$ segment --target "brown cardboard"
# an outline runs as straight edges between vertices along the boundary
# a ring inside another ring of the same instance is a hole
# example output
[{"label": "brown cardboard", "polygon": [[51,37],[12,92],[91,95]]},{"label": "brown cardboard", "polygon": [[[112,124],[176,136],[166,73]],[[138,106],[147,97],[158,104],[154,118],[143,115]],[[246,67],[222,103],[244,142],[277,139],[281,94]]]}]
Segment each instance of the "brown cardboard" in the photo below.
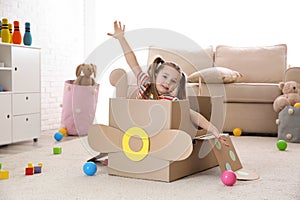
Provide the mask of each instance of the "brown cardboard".
[{"label": "brown cardboard", "polygon": [[[122,130],[124,132],[131,127],[135,126],[143,128],[153,141],[155,146],[166,147],[166,145],[170,157],[176,158],[176,149],[181,148],[185,149],[187,145],[182,142],[172,145],[170,143],[170,139],[153,140],[161,132],[165,130],[181,130],[190,136],[190,143],[192,146],[192,151],[185,160],[173,159],[175,160],[166,159],[166,157],[163,159],[156,157],[152,153],[150,147],[149,155],[142,160],[138,162],[133,161],[127,158],[124,152],[111,152],[108,156],[109,158],[108,173],[112,175],[163,181],[168,182],[173,181],[182,177],[201,171],[217,166],[217,161],[212,150],[203,158],[199,158],[199,151],[203,142],[199,140],[192,142],[192,138],[194,138],[198,132],[190,120],[189,112],[190,104],[188,100],[184,100],[176,102],[166,101],[141,100],[131,99],[116,98],[110,100],[109,126]],[[211,103],[210,98],[205,98],[205,100],[201,101],[201,105],[210,113]],[[133,145],[131,149],[137,148]],[[173,145],[173,149],[169,147]],[[134,141],[130,145],[135,143]]]},{"label": "brown cardboard", "polygon": [[[151,140],[150,147],[148,150],[148,155],[159,159],[170,161],[176,161],[183,160],[189,157],[193,150],[193,146],[191,141],[191,137],[183,131],[174,129],[170,130],[163,130],[159,132],[160,133],[150,137],[147,137],[150,142]],[[121,152],[124,153],[126,149],[123,148],[123,139],[124,133],[120,130],[113,127],[99,124],[101,125],[94,125],[90,126],[89,130],[89,134],[88,141],[91,147],[96,151],[103,153]],[[128,144],[132,151],[137,152],[143,147],[143,143],[141,137],[132,136],[127,144]],[[169,144],[162,143],[161,141],[170,141]]]},{"label": "brown cardboard", "polygon": [[216,96],[212,97],[206,96],[190,96],[188,97],[190,105],[190,108],[198,112],[199,112],[207,119],[221,132],[223,132],[223,127],[225,119],[225,113],[226,115],[224,104],[224,97],[222,96]]},{"label": "brown cardboard", "polygon": [[[205,157],[200,159],[198,155],[200,148],[204,141],[197,140],[193,146],[193,151],[190,156],[186,159],[181,161],[177,161],[171,162],[172,161],[159,160],[151,157],[146,160],[143,160],[143,162],[135,163],[131,162],[128,166],[128,159],[124,158],[123,153],[113,153],[109,154],[108,158],[109,162],[108,169],[108,173],[111,175],[116,175],[126,177],[138,178],[143,179],[160,181],[171,182],[186,176],[202,171],[212,168],[218,165],[218,163],[214,155],[213,151],[210,151]],[[134,172],[124,171],[122,166],[124,166],[125,165],[134,170]]]},{"label": "brown cardboard", "polygon": [[[183,100],[175,102],[159,100],[143,100],[119,98],[110,99],[109,120],[109,126],[103,125],[94,125],[90,127],[88,137],[88,142],[93,149],[102,153],[108,153],[108,173],[112,175],[170,182],[189,175],[220,165],[222,171],[230,157],[226,154],[230,151],[234,152],[236,165],[232,165],[234,170],[243,169],[229,137],[229,141],[232,146],[224,152],[217,149],[216,140],[214,136],[203,136],[206,132],[195,128],[190,119],[189,112],[190,108],[200,112],[208,119],[213,119],[220,122],[221,118],[212,113],[222,110],[223,98],[219,97],[190,97],[189,100]],[[135,132],[124,142],[125,136],[129,134],[132,129]],[[248,173],[242,172],[241,176]],[[136,134],[141,130],[142,133]],[[199,104],[201,109],[199,111]]]},{"label": "brown cardboard", "polygon": [[209,151],[213,151],[216,160],[221,170],[221,172],[223,172],[227,170],[231,170],[235,172],[238,181],[239,180],[247,180],[247,181],[259,179],[259,175],[253,171],[243,168],[239,158],[232,142],[231,139],[228,134],[222,134],[227,137],[226,142],[227,140],[228,146],[222,144],[211,135],[200,135],[194,138],[197,140],[201,140],[203,141],[203,145],[209,143],[205,148],[201,148],[199,154],[199,158],[205,157],[207,152]]},{"label": "brown cardboard", "polygon": [[150,137],[158,133],[159,131],[167,129],[179,129],[184,131],[192,137],[196,136],[197,130],[191,123],[190,119],[189,106],[189,102],[186,100],[182,100],[174,102],[165,100],[143,100],[134,99],[114,98],[110,99],[109,118],[109,125],[113,127],[117,128],[125,132],[125,131],[134,126],[142,127]]}]

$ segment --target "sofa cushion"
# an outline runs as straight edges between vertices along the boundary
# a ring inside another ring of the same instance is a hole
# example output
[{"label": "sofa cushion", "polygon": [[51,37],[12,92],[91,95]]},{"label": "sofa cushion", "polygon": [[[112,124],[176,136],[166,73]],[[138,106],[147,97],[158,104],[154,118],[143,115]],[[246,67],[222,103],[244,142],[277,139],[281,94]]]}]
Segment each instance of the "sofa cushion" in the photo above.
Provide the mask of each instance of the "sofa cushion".
[{"label": "sofa cushion", "polygon": [[277,83],[283,80],[284,73],[287,65],[286,63],[287,55],[287,46],[284,44],[280,44],[272,46],[250,47],[234,47],[221,45],[216,47],[215,54],[215,66],[221,66],[235,70],[239,72],[244,75],[237,82],[260,83]]},{"label": "sofa cushion", "polygon": [[299,83],[300,83],[300,67],[292,67],[288,68],[285,72],[285,78],[284,80],[285,82],[290,81],[295,81]]},{"label": "sofa cushion", "polygon": [[224,95],[225,97],[225,102],[236,103],[236,102],[241,103],[273,103],[274,99],[278,96],[281,95],[281,91],[278,86],[278,84],[270,83],[233,83],[231,84],[203,84],[201,85],[202,91],[201,95],[206,96],[217,96]]},{"label": "sofa cushion", "polygon": [[242,75],[238,72],[227,68],[221,67],[211,67],[209,68],[203,69],[193,73],[188,76],[187,80],[190,82],[199,82],[199,76],[202,83],[231,83],[236,82],[238,78],[242,77]]},{"label": "sofa cushion", "polygon": [[155,58],[160,57],[164,60],[166,61],[173,62],[179,65],[186,74],[188,75],[196,71],[213,66],[213,47],[209,46],[205,48],[197,50],[186,50],[180,49],[176,50],[172,49],[164,49],[159,47],[155,47],[151,46],[150,48],[149,46],[148,61],[148,67],[153,62]]}]

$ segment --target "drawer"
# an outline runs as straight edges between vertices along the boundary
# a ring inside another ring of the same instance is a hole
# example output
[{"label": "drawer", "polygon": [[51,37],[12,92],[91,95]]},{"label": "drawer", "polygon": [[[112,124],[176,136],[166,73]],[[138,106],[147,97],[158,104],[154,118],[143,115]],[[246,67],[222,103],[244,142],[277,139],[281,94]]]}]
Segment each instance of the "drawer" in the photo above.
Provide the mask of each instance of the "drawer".
[{"label": "drawer", "polygon": [[40,114],[32,114],[28,115],[24,115],[14,116],[12,120],[13,125],[12,128],[13,129],[12,140],[13,142],[17,142],[22,141],[34,139],[39,137],[41,129],[41,118]]},{"label": "drawer", "polygon": [[12,143],[11,128],[11,105],[11,94],[7,94],[3,93],[0,92],[0,124],[1,128],[0,135],[0,145]]},{"label": "drawer", "polygon": [[41,105],[40,100],[40,93],[25,93],[21,94],[13,94],[13,115],[18,115],[34,113],[40,113],[40,109]]}]

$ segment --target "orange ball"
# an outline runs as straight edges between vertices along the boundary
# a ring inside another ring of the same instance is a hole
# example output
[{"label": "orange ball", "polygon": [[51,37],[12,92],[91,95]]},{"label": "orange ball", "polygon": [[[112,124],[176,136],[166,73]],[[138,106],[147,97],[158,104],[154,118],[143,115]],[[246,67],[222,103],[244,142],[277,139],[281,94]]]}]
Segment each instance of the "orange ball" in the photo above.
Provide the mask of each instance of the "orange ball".
[{"label": "orange ball", "polygon": [[294,107],[299,108],[300,108],[300,103],[296,103],[295,102]]},{"label": "orange ball", "polygon": [[65,128],[61,128],[58,132],[62,133],[65,137],[67,134],[67,129]]},{"label": "orange ball", "polygon": [[236,136],[240,136],[242,134],[242,130],[239,128],[235,128],[233,131],[233,135]]}]

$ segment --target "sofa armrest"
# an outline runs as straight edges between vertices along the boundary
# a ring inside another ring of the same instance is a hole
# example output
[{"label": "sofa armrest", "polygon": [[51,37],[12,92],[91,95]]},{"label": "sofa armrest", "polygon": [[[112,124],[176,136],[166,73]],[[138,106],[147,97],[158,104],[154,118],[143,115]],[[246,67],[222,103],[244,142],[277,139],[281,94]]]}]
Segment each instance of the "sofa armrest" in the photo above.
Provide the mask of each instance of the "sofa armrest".
[{"label": "sofa armrest", "polygon": [[300,67],[291,67],[289,68],[285,71],[285,75],[284,80],[285,82],[290,81],[295,81],[299,83],[300,83]]},{"label": "sofa armrest", "polygon": [[128,78],[127,74],[125,70],[118,68],[120,69],[116,69],[111,72],[109,79],[112,86],[115,86],[116,90],[116,97],[127,97],[128,85]]}]

